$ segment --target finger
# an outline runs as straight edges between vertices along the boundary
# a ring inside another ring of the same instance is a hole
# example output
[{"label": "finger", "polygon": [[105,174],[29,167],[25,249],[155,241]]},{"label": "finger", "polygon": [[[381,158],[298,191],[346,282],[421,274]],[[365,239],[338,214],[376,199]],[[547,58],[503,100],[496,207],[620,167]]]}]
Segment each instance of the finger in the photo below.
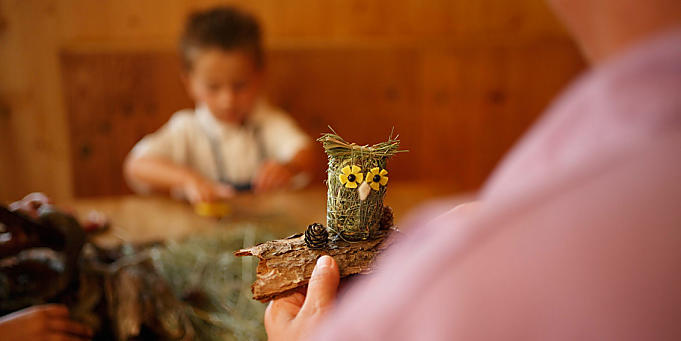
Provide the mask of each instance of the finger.
[{"label": "finger", "polygon": [[253,191],[257,193],[258,192],[260,191],[262,178],[262,174],[259,174],[253,179],[252,184]]},{"label": "finger", "polygon": [[295,292],[290,295],[280,298],[271,301],[266,309],[265,316],[265,323],[270,325],[289,321],[296,317],[300,310],[305,300],[305,296],[299,292]]},{"label": "finger", "polygon": [[45,339],[45,340],[52,341],[78,341],[89,340],[92,338],[65,334],[58,332],[51,332]]},{"label": "finger", "polygon": [[264,163],[260,168],[256,174],[256,175],[253,181],[253,185],[256,190],[257,190],[261,187],[263,179],[267,172],[268,167],[268,163]]},{"label": "finger", "polygon": [[255,185],[256,192],[263,192],[267,191],[267,188],[269,180],[270,175],[269,172],[265,172],[261,174],[260,174]]},{"label": "finger", "polygon": [[301,310],[301,314],[313,314],[325,311],[333,305],[340,279],[338,265],[332,257],[325,255],[318,259],[309,282],[305,301]]},{"label": "finger", "polygon": [[216,197],[213,192],[213,189],[209,186],[202,186],[199,192],[199,201],[204,202],[211,202],[215,201]]},{"label": "finger", "polygon": [[63,305],[53,304],[44,305],[38,306],[36,308],[50,318],[69,318],[69,312],[67,307]]},{"label": "finger", "polygon": [[187,194],[187,200],[190,204],[194,205],[200,202],[201,202],[198,197],[197,195],[193,194]]},{"label": "finger", "polygon": [[277,169],[271,173],[268,184],[268,190],[272,190],[278,188],[284,176],[282,171],[278,169]]},{"label": "finger", "polygon": [[269,189],[271,178],[276,169],[277,164],[272,161],[267,161],[261,168],[259,172],[257,181],[256,186],[257,191],[266,191]]},{"label": "finger", "polygon": [[[304,296],[306,295],[307,291],[307,286],[300,286],[302,287],[298,287],[292,290],[299,293]],[[302,303],[301,304],[302,306]]]},{"label": "finger", "polygon": [[268,164],[264,165],[259,175],[258,180],[257,188],[262,191],[268,190],[267,189],[267,187],[271,177],[273,169],[272,170],[272,165],[268,163]]},{"label": "finger", "polygon": [[231,186],[220,184],[218,184],[216,190],[217,195],[221,198],[223,199],[227,199],[231,198],[235,195],[235,191],[234,190]]},{"label": "finger", "polygon": [[266,190],[273,190],[277,188],[281,187],[287,176],[286,171],[280,166],[278,165],[270,171],[268,181],[266,185]]},{"label": "finger", "polygon": [[281,172],[277,178],[274,184],[275,189],[276,188],[282,188],[286,187],[289,184],[291,177],[287,172]]},{"label": "finger", "polygon": [[460,204],[454,207],[452,211],[470,212],[474,212],[479,209],[480,205],[480,201],[470,201],[472,202],[468,202]]},{"label": "finger", "polygon": [[195,204],[199,202],[200,202],[200,196],[196,187],[190,186],[185,188],[184,193],[184,194],[186,198],[191,204]]},{"label": "finger", "polygon": [[43,193],[39,192],[34,192],[25,196],[25,197],[21,200],[27,202],[31,208],[36,209],[45,204],[49,204],[51,202],[49,198]]},{"label": "finger", "polygon": [[47,324],[48,330],[65,334],[87,338],[92,336],[91,330],[87,327],[81,324],[68,319],[50,319]]},{"label": "finger", "polygon": [[272,173],[274,172],[272,171],[268,171],[266,175],[263,178],[260,189],[263,191],[268,191],[271,189],[273,178],[276,175]]}]

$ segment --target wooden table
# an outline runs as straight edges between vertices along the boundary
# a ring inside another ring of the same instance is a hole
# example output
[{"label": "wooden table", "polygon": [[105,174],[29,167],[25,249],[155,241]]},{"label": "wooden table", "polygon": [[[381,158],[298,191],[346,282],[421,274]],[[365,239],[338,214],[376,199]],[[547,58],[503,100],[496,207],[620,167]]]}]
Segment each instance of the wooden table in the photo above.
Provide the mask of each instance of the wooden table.
[{"label": "wooden table", "polygon": [[[77,216],[84,217],[90,210],[97,210],[107,215],[111,220],[112,226],[110,230],[96,237],[95,241],[102,246],[110,246],[125,242],[144,242],[156,240],[178,239],[190,234],[206,232],[218,229],[226,229],[241,223],[253,222],[267,226],[280,237],[295,232],[302,232],[310,223],[317,222],[325,223],[326,205],[326,186],[314,186],[303,190],[256,195],[247,194],[238,196],[230,202],[232,213],[227,217],[220,219],[197,216],[190,205],[160,196],[126,196],[76,200],[65,205],[74,209]],[[392,183],[384,202],[394,208],[396,224],[413,208],[429,200],[445,197],[452,194],[450,187],[429,183]]]}]

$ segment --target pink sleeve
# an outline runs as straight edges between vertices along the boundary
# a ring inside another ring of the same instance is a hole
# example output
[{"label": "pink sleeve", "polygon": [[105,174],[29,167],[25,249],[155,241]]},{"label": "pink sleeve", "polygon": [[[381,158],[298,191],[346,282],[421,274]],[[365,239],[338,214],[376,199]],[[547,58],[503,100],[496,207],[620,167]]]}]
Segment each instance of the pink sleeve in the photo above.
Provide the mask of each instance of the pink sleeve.
[{"label": "pink sleeve", "polygon": [[492,206],[484,206],[477,219],[457,222],[458,228],[445,216],[436,221],[437,229],[423,229],[430,234],[411,239],[385,259],[382,271],[359,284],[343,298],[336,310],[318,330],[314,340],[491,340],[506,339],[673,340],[681,339],[681,217],[681,133],[631,152],[629,156],[583,166],[585,172],[535,188],[527,195],[496,201]]}]

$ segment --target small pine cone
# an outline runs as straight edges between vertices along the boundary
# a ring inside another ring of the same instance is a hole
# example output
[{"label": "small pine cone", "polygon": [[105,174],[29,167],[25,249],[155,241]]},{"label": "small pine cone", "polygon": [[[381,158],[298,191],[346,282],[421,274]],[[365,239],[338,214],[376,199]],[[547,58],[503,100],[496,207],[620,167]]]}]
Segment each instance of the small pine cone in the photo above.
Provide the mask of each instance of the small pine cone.
[{"label": "small pine cone", "polygon": [[329,234],[325,227],[321,224],[317,223],[312,223],[314,224],[309,225],[305,232],[304,240],[308,247],[312,249],[320,249],[325,247],[327,243]]},{"label": "small pine cone", "polygon": [[382,215],[380,220],[379,227],[381,230],[385,230],[390,228],[394,225],[393,216],[393,210],[392,208],[388,206],[384,206],[383,208]]}]

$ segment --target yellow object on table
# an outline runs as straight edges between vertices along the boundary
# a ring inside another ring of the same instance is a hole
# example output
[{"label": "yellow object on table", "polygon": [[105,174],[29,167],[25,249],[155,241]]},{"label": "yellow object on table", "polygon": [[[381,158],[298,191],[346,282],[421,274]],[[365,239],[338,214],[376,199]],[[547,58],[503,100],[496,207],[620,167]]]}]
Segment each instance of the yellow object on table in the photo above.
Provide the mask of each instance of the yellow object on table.
[{"label": "yellow object on table", "polygon": [[231,207],[228,203],[224,202],[201,202],[194,205],[194,209],[195,213],[201,216],[212,217],[217,217],[215,218],[223,217],[231,213]]}]

